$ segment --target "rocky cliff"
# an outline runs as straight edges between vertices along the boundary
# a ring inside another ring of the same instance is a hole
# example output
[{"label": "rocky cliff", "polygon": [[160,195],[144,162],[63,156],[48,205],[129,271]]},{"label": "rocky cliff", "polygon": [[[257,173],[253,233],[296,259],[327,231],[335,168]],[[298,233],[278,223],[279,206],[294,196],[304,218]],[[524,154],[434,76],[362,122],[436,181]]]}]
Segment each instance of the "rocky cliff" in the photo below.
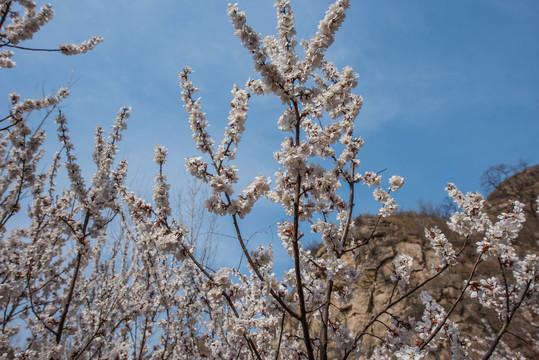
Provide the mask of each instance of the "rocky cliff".
[{"label": "rocky cliff", "polygon": [[[355,265],[363,274],[359,283],[353,288],[354,300],[348,304],[342,304],[340,315],[353,330],[360,331],[377,314],[387,305],[395,284],[390,279],[393,268],[393,259],[398,255],[403,253],[413,257],[414,263],[411,283],[407,288],[408,290],[430,276],[434,252],[424,237],[424,228],[438,226],[453,243],[454,248],[459,249],[465,241],[447,229],[444,218],[419,215],[413,212],[406,212],[381,221],[376,228],[373,239],[364,247]],[[504,181],[486,200],[485,209],[494,222],[498,213],[512,209],[509,200],[518,200],[524,203],[527,221],[518,238],[514,242],[520,257],[528,253],[538,253],[539,225],[536,200],[539,193],[539,164],[522,172]],[[472,339],[472,358],[480,358],[500,327],[497,314],[479,305],[476,301],[465,296],[464,300],[457,306],[451,318],[458,326],[462,334]],[[518,351],[528,359],[539,359],[539,315],[519,311],[497,349],[497,358],[505,358],[505,354]],[[445,275],[429,283],[425,288],[446,310],[452,305],[462,289],[476,259],[475,243],[479,239],[470,239],[460,258],[460,263]],[[418,292],[387,311],[420,319],[423,309]],[[362,339],[369,351],[382,342],[377,338],[384,337],[386,329],[382,323],[376,323]],[[354,235],[363,238],[368,237],[375,225],[378,217],[370,216],[363,216],[356,219],[359,231]],[[478,272],[474,279],[501,275],[500,267],[487,263],[481,263],[478,268]],[[430,353],[428,358],[437,359],[451,359],[451,354],[446,346]],[[397,287],[393,296],[394,300],[407,290]],[[389,324],[389,313],[379,317],[384,323]],[[338,358],[339,349],[334,349],[333,357]]]}]

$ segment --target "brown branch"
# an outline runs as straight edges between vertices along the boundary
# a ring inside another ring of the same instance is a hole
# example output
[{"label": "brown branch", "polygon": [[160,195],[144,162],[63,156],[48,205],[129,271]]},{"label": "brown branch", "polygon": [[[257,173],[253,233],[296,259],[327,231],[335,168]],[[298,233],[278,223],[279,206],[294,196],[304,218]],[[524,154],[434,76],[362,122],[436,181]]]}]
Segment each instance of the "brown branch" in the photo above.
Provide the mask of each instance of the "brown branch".
[{"label": "brown branch", "polygon": [[30,282],[30,271],[28,271],[27,276],[27,282],[28,292],[30,304],[30,308],[32,312],[36,317],[42,324],[46,329],[56,336],[57,335],[56,331],[55,331],[47,325],[45,321],[41,318],[35,309],[35,306],[33,302],[33,293]]},{"label": "brown branch", "polygon": [[62,333],[64,329],[64,326],[67,316],[71,302],[75,287],[76,282],[80,268],[82,256],[82,253],[79,251],[75,268],[69,290],[68,295],[58,326],[56,333],[55,331],[56,337],[56,343],[60,345]]},{"label": "brown branch", "polygon": [[9,14],[12,3],[12,1],[10,1],[6,4],[4,4],[5,8],[2,14],[0,21],[0,30],[4,25],[6,18],[7,20],[7,15]]},{"label": "brown branch", "polygon": [[[77,257],[75,269],[73,275],[70,286],[67,299],[60,319],[56,333],[56,343],[60,345],[62,333],[64,329],[64,326],[72,299],[81,264],[82,256],[82,252],[79,250]],[[86,231],[89,221],[91,212],[87,211],[85,217],[82,230],[84,238],[86,235]]]},{"label": "brown branch", "polygon": [[351,248],[343,250],[343,254],[348,252],[352,252],[363,246],[367,245],[372,238],[373,238],[375,233],[382,218],[382,217],[383,216],[379,215],[375,224],[369,236],[355,246]]},{"label": "brown branch", "polygon": [[[304,294],[303,289],[301,269],[301,263],[299,249],[299,209],[302,177],[299,173],[296,178],[296,191],[293,209],[294,210],[293,221],[294,232],[292,242],[295,274],[299,306],[300,310],[300,320],[303,332],[305,346],[309,360],[313,360],[315,359],[310,337],[306,311]],[[296,117],[296,123],[295,146],[300,146],[300,125],[299,110],[296,102],[293,101]]]},{"label": "brown branch", "polygon": [[5,44],[3,44],[3,46],[24,50],[32,51],[49,52],[59,52],[62,50],[60,49],[49,49],[31,48],[14,45],[7,43]]},{"label": "brown branch", "polygon": [[[261,282],[265,282],[264,276],[260,272],[257,265],[253,260],[249,253],[242,236],[237,219],[236,214],[232,215],[233,223],[236,233],[236,237],[249,264]],[[295,319],[300,320],[300,316],[287,305],[283,300],[274,290],[270,288],[270,293],[279,304]],[[225,194],[227,199],[228,203],[231,204],[231,200],[228,194]]]},{"label": "brown branch", "polygon": [[320,338],[320,350],[321,360],[327,360],[328,358],[327,350],[328,344],[328,328],[327,330],[329,319],[329,307],[331,303],[331,299],[333,288],[333,280],[329,280],[326,292],[326,301],[323,308],[322,313],[321,319]]},{"label": "brown branch", "polygon": [[505,292],[506,306],[506,310],[508,314],[510,311],[510,297],[507,279],[505,273],[502,262],[501,261],[499,257],[498,260],[504,284]]},{"label": "brown branch", "polygon": [[434,338],[437,334],[442,328],[447,320],[458,304],[461,300],[465,292],[469,286],[477,268],[477,267],[482,260],[483,251],[479,255],[470,274],[464,287],[455,301],[440,323],[420,347],[420,350],[423,350]]},{"label": "brown branch", "polygon": [[[5,214],[3,218],[0,221],[0,229],[2,229],[7,222],[14,214],[18,212],[17,207],[18,207],[24,184],[26,180],[25,175],[26,169],[27,171],[26,165],[26,161],[22,161],[22,168],[20,174],[20,179],[16,192],[16,197],[15,201],[13,205],[11,205],[11,211],[7,214]],[[5,200],[3,201],[7,200],[7,196]]]},{"label": "brown branch", "polygon": [[350,180],[347,180],[349,187],[349,206],[348,213],[344,230],[343,234],[341,239],[342,247],[345,248],[346,242],[351,224],[352,220],[352,214],[354,206],[354,188],[355,190],[353,179],[354,179],[355,165],[356,164],[352,163],[351,168]]},{"label": "brown branch", "polygon": [[529,288],[533,280],[530,280],[526,285],[526,287],[522,294],[522,295],[518,302],[507,317],[505,322],[491,345],[489,349],[482,359],[485,360],[489,359],[492,354],[497,346],[502,337],[506,331],[515,313],[522,303],[526,297]]},{"label": "brown branch", "polygon": [[284,323],[286,315],[285,311],[284,313],[283,311],[282,315],[280,332],[279,337],[279,342],[278,340],[276,355],[275,360],[277,360],[279,359],[281,343],[282,343],[282,337],[284,330]]}]

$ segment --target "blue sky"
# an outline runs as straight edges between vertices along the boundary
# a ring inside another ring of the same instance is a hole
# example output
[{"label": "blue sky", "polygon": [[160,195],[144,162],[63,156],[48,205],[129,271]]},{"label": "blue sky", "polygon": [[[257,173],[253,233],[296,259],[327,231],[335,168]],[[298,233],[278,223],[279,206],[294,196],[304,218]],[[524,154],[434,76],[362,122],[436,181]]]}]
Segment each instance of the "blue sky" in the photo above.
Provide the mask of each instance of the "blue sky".
[{"label": "blue sky", "polygon": [[[386,169],[385,179],[394,174],[401,174],[407,182],[396,197],[402,208],[415,208],[418,198],[439,203],[445,198],[445,182],[454,182],[464,191],[480,190],[479,177],[489,166],[500,163],[515,164],[522,158],[533,165],[539,163],[539,2],[532,0],[462,0],[446,1],[354,0],[343,27],[326,57],[340,67],[351,65],[360,76],[356,92],[364,97],[364,106],[357,120],[356,133],[365,139],[366,144],[360,155],[363,171]],[[166,170],[172,182],[185,181],[184,158],[197,155],[191,140],[186,114],[181,105],[177,74],[187,64],[195,70],[192,79],[198,88],[217,142],[226,123],[231,86],[235,83],[242,85],[253,74],[250,56],[235,36],[226,15],[227,1],[208,0],[202,1],[173,0],[151,1],[121,0],[109,1],[79,0],[54,2],[55,18],[27,46],[55,48],[61,42],[80,42],[94,35],[102,35],[106,40],[90,53],[72,57],[51,53],[16,53],[17,68],[0,72],[0,93],[5,94],[4,112],[8,110],[7,94],[15,89],[24,97],[40,96],[66,84],[72,73],[76,80],[70,97],[61,105],[69,120],[81,161],[89,163],[95,125],[99,124],[108,128],[121,105],[133,106],[125,139],[121,145],[120,157],[129,160],[132,185],[149,195],[155,168],[152,163],[153,147],[161,143],[170,150]],[[282,109],[280,102],[268,95],[252,100],[244,140],[239,149],[237,163],[244,184],[261,172],[270,177],[277,166],[271,153],[280,148],[282,133],[276,130],[276,121]],[[311,39],[331,0],[297,0],[292,2],[299,38]],[[239,1],[239,8],[247,12],[248,23],[263,34],[273,33],[276,23],[272,0]],[[374,201],[368,192],[359,192],[357,212],[374,211]],[[261,204],[257,209],[263,213],[269,205]],[[54,145],[54,131],[48,136]]]}]

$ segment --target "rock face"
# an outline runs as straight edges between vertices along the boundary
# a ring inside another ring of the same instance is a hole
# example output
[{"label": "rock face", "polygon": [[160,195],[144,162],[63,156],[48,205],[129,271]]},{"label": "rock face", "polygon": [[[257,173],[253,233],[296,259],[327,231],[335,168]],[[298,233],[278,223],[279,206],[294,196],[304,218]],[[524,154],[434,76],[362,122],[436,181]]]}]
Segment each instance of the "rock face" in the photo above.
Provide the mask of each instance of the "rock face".
[{"label": "rock face", "polygon": [[[424,229],[436,226],[442,230],[453,244],[455,251],[464,246],[464,240],[447,228],[445,218],[421,216],[413,212],[407,212],[381,221],[376,228],[373,239],[364,247],[355,265],[362,273],[361,281],[353,288],[353,302],[341,305],[340,316],[354,332],[361,331],[372,318],[386,307],[394,287],[394,283],[390,278],[393,268],[393,260],[397,255],[406,254],[414,258],[414,263],[411,284],[405,288],[397,287],[392,298],[396,299],[410,289],[430,276],[434,252],[424,236]],[[539,193],[539,164],[504,181],[486,200],[485,209],[494,222],[499,213],[512,209],[509,200],[519,200],[525,204],[526,222],[518,238],[513,242],[520,257],[529,253],[538,253],[539,225],[536,200]],[[473,340],[471,358],[481,358],[492,339],[501,327],[496,313],[479,305],[477,301],[466,296],[456,307],[451,317],[452,321],[457,324],[461,334]],[[518,351],[528,359],[539,359],[539,315],[520,311],[519,315],[514,318],[496,351],[497,358],[505,358],[506,354]],[[460,263],[443,276],[436,279],[424,287],[447,311],[459,295],[476,259],[475,243],[479,238],[470,239],[459,259]],[[424,308],[419,297],[420,289],[410,297],[393,307],[387,312],[412,317],[420,321]],[[379,346],[381,342],[377,337],[384,338],[386,331],[385,325],[377,322],[367,332],[373,335],[366,335],[362,337],[369,354],[374,346]],[[356,219],[359,231],[354,235],[364,239],[370,234],[376,223],[376,217],[364,216]],[[500,267],[487,263],[481,263],[473,279],[480,279],[494,276],[501,277]],[[440,348],[429,353],[429,359],[451,359],[451,354],[446,344]],[[386,324],[390,324],[390,314],[385,314],[378,318]],[[332,349],[333,353],[332,358],[339,358],[340,349]]]}]

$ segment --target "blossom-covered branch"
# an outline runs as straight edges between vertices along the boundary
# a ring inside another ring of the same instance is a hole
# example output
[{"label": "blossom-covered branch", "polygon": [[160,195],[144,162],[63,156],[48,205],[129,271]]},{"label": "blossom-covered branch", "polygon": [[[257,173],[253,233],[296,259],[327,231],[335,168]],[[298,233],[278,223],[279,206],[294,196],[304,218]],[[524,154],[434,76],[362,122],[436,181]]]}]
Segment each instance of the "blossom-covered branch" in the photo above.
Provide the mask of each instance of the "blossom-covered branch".
[{"label": "blossom-covered branch", "polygon": [[[200,225],[188,226],[175,217],[169,182],[166,173],[168,152],[165,145],[154,146],[155,177],[151,199],[145,200],[126,184],[128,163],[118,159],[118,146],[126,130],[131,108],[121,107],[109,132],[98,126],[94,132],[93,171],[87,178],[69,131],[68,113],[57,108],[69,94],[67,87],[41,99],[22,99],[15,91],[9,95],[9,114],[0,120],[0,353],[6,359],[324,359],[424,359],[436,350],[442,358],[469,359],[479,351],[485,360],[493,355],[519,312],[537,310],[539,263],[536,253],[519,256],[515,247],[525,220],[524,204],[516,200],[494,220],[486,212],[481,193],[463,193],[451,182],[446,189],[458,208],[447,221],[448,231],[438,225],[424,230],[430,258],[424,260],[431,268],[418,277],[418,254],[400,252],[375,267],[388,269],[389,296],[370,296],[370,313],[354,326],[347,309],[361,300],[357,292],[364,290],[360,266],[369,259],[368,246],[376,252],[381,245],[377,234],[380,224],[399,210],[394,194],[404,186],[404,179],[397,174],[386,179],[383,171],[361,170],[360,151],[365,143],[354,128],[364,100],[356,91],[358,75],[349,65],[340,69],[324,57],[344,20],[351,1],[337,0],[331,4],[311,41],[301,41],[303,52],[298,51],[291,0],[275,0],[277,35],[263,36],[247,25],[247,16],[236,3],[228,6],[228,14],[236,36],[252,56],[258,77],[232,87],[230,107],[222,140],[215,142],[208,130],[209,123],[191,78],[194,71],[188,66],[178,75],[182,99],[198,155],[185,159],[186,170],[209,189],[205,200],[200,202],[209,213],[229,220],[234,230],[234,243],[247,261],[246,269],[209,265],[203,251],[197,250]],[[236,157],[249,125],[247,115],[252,97],[272,94],[280,99],[283,107],[275,117],[275,128],[283,135],[273,154],[278,168],[274,174],[258,174],[241,189]],[[0,0],[0,48],[33,50],[22,45],[53,17],[52,7],[46,4],[39,10],[33,0]],[[274,247],[279,245],[266,242],[252,247],[245,235],[244,224],[262,213],[262,199],[274,202],[283,212],[275,226],[291,267],[279,275],[274,270]],[[500,326],[480,343],[469,338],[453,315],[465,299],[475,299],[479,305],[496,311]],[[29,122],[30,113],[43,109],[56,115],[58,149],[48,167],[43,165],[45,131]],[[364,234],[355,220],[360,186],[367,187],[381,207]],[[447,273],[465,268],[467,279],[453,296],[438,299],[430,289],[444,286]],[[85,53],[103,40],[96,36],[79,45],[63,44],[56,50],[66,55]],[[0,49],[0,67],[13,68],[13,50]],[[408,299],[418,320],[398,308]],[[322,245],[315,251],[306,247],[306,239],[317,238]],[[482,267],[490,263],[496,266],[486,277]],[[17,7],[24,9],[24,16],[13,10]],[[471,251],[476,261],[465,259]],[[368,336],[375,346],[365,346]]]},{"label": "blossom-covered branch", "polygon": [[[6,49],[2,50],[2,47],[23,50],[35,51],[58,52],[67,55],[83,54],[91,50],[104,40],[101,36],[96,36],[79,44],[67,43],[69,44],[62,44],[57,48],[32,48],[19,45],[24,41],[32,39],[37,32],[45,25],[53,19],[54,11],[51,4],[45,4],[39,10],[34,0],[6,0],[0,2],[0,68],[11,68],[17,65],[12,59],[14,52]],[[21,17],[18,7],[24,9],[24,13]]]}]

